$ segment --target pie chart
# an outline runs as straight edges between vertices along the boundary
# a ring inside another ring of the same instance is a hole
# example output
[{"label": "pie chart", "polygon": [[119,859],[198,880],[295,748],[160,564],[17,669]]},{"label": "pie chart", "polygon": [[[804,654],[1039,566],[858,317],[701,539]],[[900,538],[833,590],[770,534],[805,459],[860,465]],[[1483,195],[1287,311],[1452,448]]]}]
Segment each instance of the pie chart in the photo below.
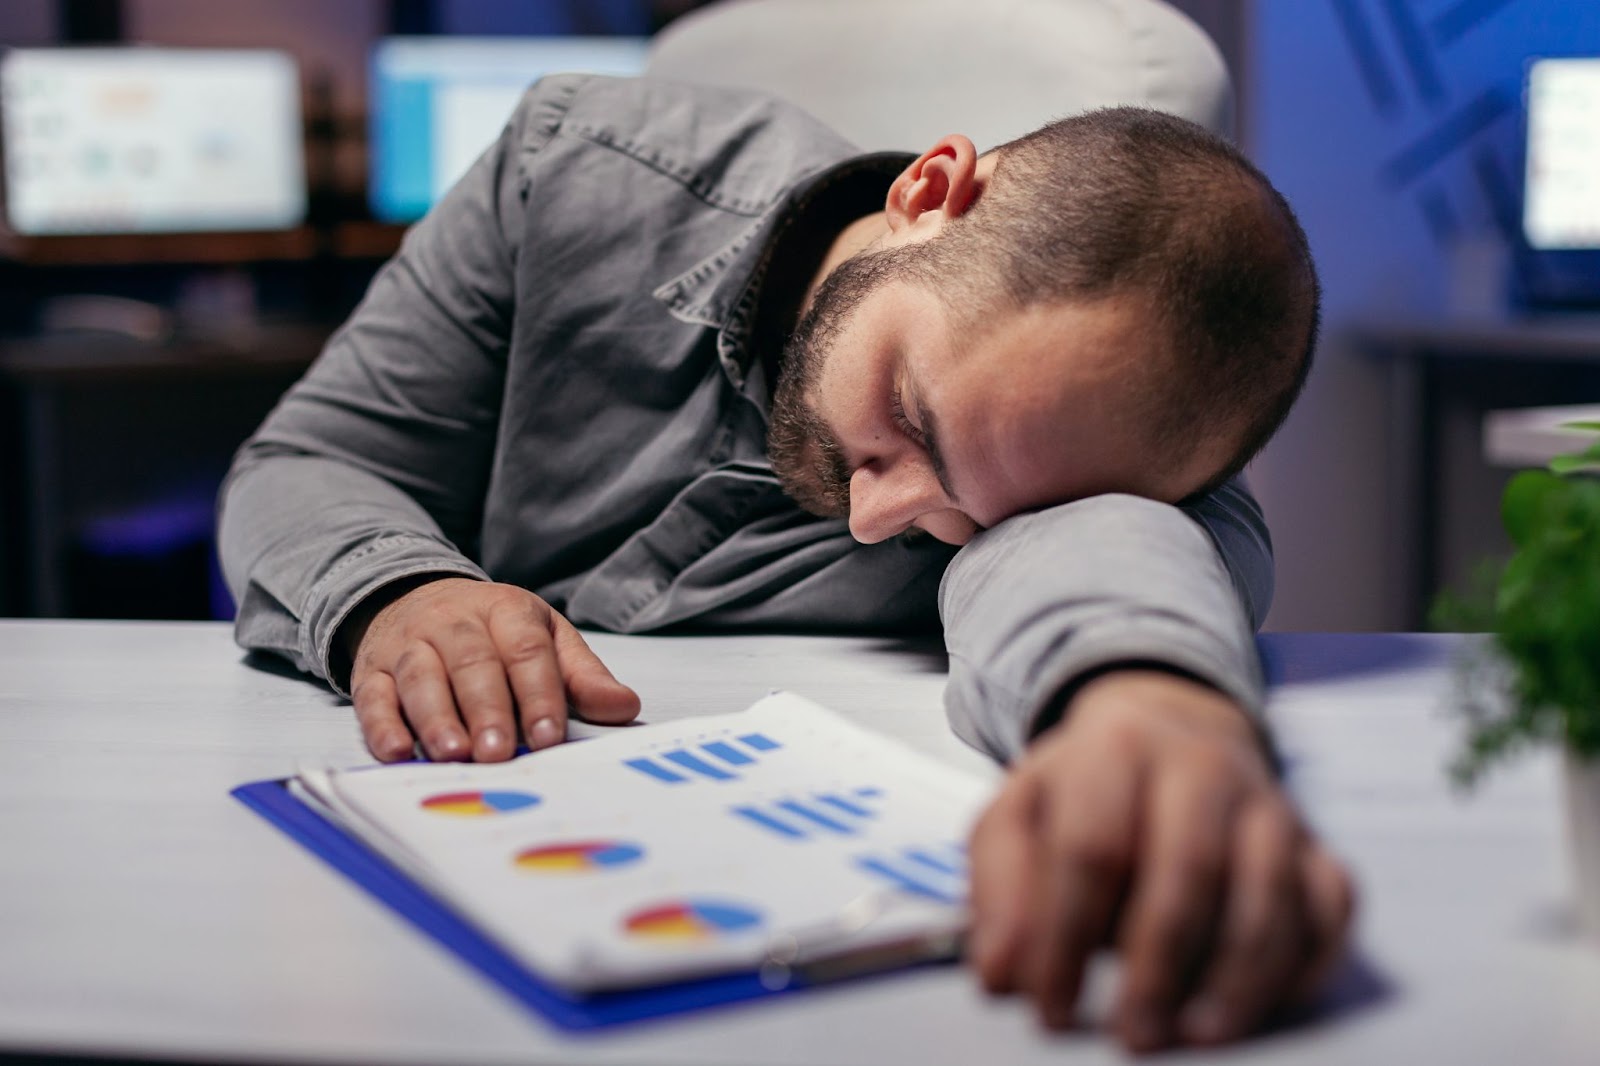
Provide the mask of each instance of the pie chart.
[{"label": "pie chart", "polygon": [[748,907],[707,900],[692,900],[664,904],[635,912],[625,920],[625,930],[631,936],[643,939],[670,941],[701,941],[751,930],[761,924],[760,913]]},{"label": "pie chart", "polygon": [[421,803],[422,808],[433,813],[458,816],[489,816],[507,813],[532,807],[540,802],[539,797],[529,793],[514,791],[479,791],[475,790],[438,794],[424,799]]},{"label": "pie chart", "polygon": [[522,851],[514,859],[515,865],[522,869],[544,873],[583,873],[624,866],[632,863],[643,857],[644,851],[639,845],[614,841],[585,841],[541,846]]}]

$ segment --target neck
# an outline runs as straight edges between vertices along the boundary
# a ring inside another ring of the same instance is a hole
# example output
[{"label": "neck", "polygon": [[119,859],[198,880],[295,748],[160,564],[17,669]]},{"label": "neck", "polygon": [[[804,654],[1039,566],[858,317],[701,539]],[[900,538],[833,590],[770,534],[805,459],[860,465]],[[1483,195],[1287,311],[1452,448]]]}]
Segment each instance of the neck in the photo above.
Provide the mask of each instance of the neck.
[{"label": "neck", "polygon": [[819,288],[830,273],[841,263],[867,248],[881,237],[889,233],[886,213],[881,210],[857,219],[844,227],[829,247],[815,273],[808,283],[796,317],[802,317],[810,307]]}]

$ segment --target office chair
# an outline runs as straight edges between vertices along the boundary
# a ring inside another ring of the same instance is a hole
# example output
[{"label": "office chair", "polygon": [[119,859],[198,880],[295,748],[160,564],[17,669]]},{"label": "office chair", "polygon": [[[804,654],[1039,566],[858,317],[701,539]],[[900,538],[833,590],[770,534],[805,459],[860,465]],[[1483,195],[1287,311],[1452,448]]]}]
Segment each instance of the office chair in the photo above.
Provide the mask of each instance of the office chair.
[{"label": "office chair", "polygon": [[647,74],[693,82],[764,89],[803,107],[863,149],[921,151],[947,133],[965,133],[982,151],[1065,115],[1119,103],[1144,106],[1185,117],[1223,135],[1232,135],[1233,101],[1228,71],[1214,43],[1187,16],[1159,0],[727,0],[676,20],[656,38],[647,61]]}]

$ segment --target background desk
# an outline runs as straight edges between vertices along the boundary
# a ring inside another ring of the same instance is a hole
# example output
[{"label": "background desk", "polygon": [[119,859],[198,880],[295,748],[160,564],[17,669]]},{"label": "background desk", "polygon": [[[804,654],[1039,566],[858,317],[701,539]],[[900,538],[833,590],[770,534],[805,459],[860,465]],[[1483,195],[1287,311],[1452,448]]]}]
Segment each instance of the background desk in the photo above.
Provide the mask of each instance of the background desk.
[{"label": "background desk", "polygon": [[[16,453],[11,479],[0,468],[0,612],[48,617],[130,617],[134,612],[171,618],[227,617],[213,610],[206,587],[213,500],[235,450],[317,355],[328,334],[326,327],[300,326],[256,329],[158,344],[108,336],[85,335],[0,344],[0,406],[16,407],[16,433],[0,435],[0,461]],[[120,541],[147,556],[161,556],[162,540],[189,547],[181,568],[117,567],[88,545],[96,526],[111,528],[98,539]]]},{"label": "background desk", "polygon": [[[364,757],[350,713],[329,694],[295,678],[247,668],[220,625],[0,621],[0,1051],[317,1062],[836,1064],[1110,1063],[1127,1061],[1103,1036],[1045,1037],[1020,1003],[987,1000],[959,968],[926,970],[578,1039],[557,1034],[233,801],[226,790],[247,780],[288,773],[301,759],[355,761]],[[1538,754],[1497,777],[1471,801],[1451,796],[1441,770],[1457,731],[1439,712],[1452,637],[1280,635],[1266,640],[1276,717],[1295,783],[1315,821],[1354,866],[1365,894],[1359,950],[1386,990],[1374,1002],[1198,1060],[1298,1063],[1592,1064],[1600,1060],[1600,949],[1579,942],[1567,911],[1555,758]],[[937,653],[864,638],[630,638],[599,635],[592,643],[622,678],[639,688],[650,720],[740,709],[773,685],[794,688],[954,764],[983,771],[986,762],[949,736],[940,708],[944,663]],[[1091,980],[1090,1001],[1105,1004],[1112,968],[1102,965]]]},{"label": "background desk", "polygon": [[1408,586],[1400,591],[1403,627],[1424,627],[1429,606],[1442,586],[1463,587],[1480,560],[1509,550],[1499,522],[1498,498],[1511,473],[1484,461],[1481,435],[1484,414],[1493,409],[1600,402],[1600,316],[1589,314],[1549,314],[1518,319],[1389,320],[1364,323],[1352,332],[1355,343],[1386,364],[1391,434],[1386,493],[1393,537],[1389,573]]}]

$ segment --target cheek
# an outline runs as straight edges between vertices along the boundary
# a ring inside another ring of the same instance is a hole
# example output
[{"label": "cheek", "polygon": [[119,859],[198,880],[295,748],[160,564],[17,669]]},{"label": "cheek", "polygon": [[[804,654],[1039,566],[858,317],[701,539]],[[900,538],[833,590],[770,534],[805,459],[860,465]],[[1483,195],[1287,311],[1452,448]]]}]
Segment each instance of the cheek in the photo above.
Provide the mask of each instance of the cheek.
[{"label": "cheek", "polygon": [[923,516],[915,524],[935,538],[945,543],[958,546],[966,544],[976,533],[978,528],[972,520],[960,511],[952,510],[943,510]]}]

